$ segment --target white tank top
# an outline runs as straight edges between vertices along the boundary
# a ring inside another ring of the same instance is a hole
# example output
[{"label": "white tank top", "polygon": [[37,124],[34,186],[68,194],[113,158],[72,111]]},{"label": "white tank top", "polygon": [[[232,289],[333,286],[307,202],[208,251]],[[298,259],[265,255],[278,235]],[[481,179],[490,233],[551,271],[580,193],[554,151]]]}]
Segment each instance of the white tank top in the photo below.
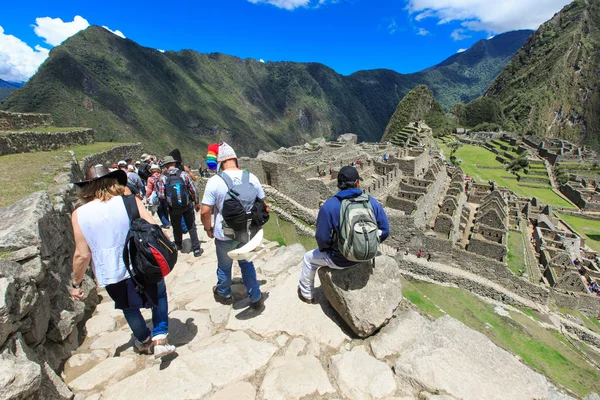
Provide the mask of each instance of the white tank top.
[{"label": "white tank top", "polygon": [[105,202],[93,201],[82,206],[77,209],[78,223],[92,254],[92,268],[99,286],[102,287],[119,282],[130,277],[123,261],[123,250],[130,223],[122,197],[117,196]]}]

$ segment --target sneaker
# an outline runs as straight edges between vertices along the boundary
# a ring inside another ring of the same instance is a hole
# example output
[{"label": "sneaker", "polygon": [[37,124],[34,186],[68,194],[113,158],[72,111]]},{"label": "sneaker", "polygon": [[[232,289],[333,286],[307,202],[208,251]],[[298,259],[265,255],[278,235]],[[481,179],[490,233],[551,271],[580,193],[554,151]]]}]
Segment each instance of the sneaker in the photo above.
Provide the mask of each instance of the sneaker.
[{"label": "sneaker", "polygon": [[298,298],[303,302],[309,304],[314,304],[314,299],[310,298],[310,299],[303,296],[301,290],[300,286],[298,286],[297,291]]},{"label": "sneaker", "polygon": [[176,346],[168,344],[167,334],[161,334],[153,337],[152,339],[154,346],[154,358],[156,359],[161,358],[168,355],[174,353],[176,350]]},{"label": "sneaker", "polygon": [[233,299],[231,295],[226,297],[227,296],[223,296],[218,293],[218,287],[214,285],[213,289],[213,293],[215,301],[221,304],[225,305],[229,305],[233,304]]},{"label": "sneaker", "polygon": [[135,339],[134,346],[134,352],[140,354],[146,355],[150,355],[153,354],[152,348],[153,342],[151,337],[149,336],[147,339],[142,342],[138,341],[140,340]]},{"label": "sneaker", "polygon": [[193,255],[194,253],[194,257],[199,257],[203,254],[204,250],[202,249],[196,249],[195,251],[194,249]]}]

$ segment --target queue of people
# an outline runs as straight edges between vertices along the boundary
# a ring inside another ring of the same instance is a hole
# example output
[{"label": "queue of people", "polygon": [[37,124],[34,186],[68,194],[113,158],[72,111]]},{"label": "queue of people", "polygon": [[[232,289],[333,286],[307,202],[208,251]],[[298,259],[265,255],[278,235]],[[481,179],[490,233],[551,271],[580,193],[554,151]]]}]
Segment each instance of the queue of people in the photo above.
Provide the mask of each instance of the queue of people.
[{"label": "queue of people", "polygon": [[[139,163],[132,164],[130,158],[120,161],[110,169],[102,165],[93,166],[86,171],[85,179],[78,183],[80,205],[71,215],[76,248],[73,257],[72,298],[78,301],[83,298],[82,284],[87,266],[91,267],[98,286],[105,287],[116,308],[121,310],[135,338],[134,351],[160,358],[177,351],[168,341],[168,298],[164,279],[140,287],[134,261],[123,255],[134,225],[131,209],[133,204],[137,205],[137,217],[156,227],[151,211],[155,206],[162,229],[173,228],[173,250],[182,250],[182,235],[187,231],[191,238],[193,255],[199,258],[202,254],[194,215],[199,211],[202,226],[208,237],[215,240],[217,261],[216,270],[216,285],[212,288],[214,300],[222,304],[233,304],[231,285],[233,261],[228,252],[243,247],[268,219],[268,210],[262,185],[256,176],[239,168],[237,156],[233,148],[226,143],[209,145],[206,161],[207,170],[214,174],[207,182],[203,195],[199,193],[194,182],[196,178],[183,164],[178,149],[160,160],[144,153]],[[311,304],[315,302],[313,295],[315,274],[321,266],[337,269],[353,268],[362,262],[374,260],[378,252],[378,245],[388,237],[390,228],[387,217],[380,203],[361,191],[359,173],[352,165],[341,168],[337,176],[339,193],[327,200],[319,211],[316,236],[318,248],[305,253],[297,292],[299,300]],[[254,265],[251,261],[238,260],[251,309],[262,311],[266,295],[261,291]],[[245,228],[239,228],[232,217],[236,202],[245,207],[240,212],[247,221]],[[149,329],[140,311],[141,307],[152,310],[152,329]],[[250,213],[240,195],[249,193],[253,199]],[[354,224],[361,224],[360,229],[355,229]]]}]

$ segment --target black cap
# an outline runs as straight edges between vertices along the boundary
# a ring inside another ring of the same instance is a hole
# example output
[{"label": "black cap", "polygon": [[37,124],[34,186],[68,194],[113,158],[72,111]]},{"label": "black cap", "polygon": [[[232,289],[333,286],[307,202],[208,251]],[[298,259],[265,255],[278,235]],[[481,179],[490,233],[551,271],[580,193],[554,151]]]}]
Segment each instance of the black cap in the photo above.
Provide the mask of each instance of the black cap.
[{"label": "black cap", "polygon": [[360,177],[358,172],[357,169],[351,166],[344,166],[338,173],[338,183],[349,182],[354,182],[357,180],[362,181],[364,180]]}]

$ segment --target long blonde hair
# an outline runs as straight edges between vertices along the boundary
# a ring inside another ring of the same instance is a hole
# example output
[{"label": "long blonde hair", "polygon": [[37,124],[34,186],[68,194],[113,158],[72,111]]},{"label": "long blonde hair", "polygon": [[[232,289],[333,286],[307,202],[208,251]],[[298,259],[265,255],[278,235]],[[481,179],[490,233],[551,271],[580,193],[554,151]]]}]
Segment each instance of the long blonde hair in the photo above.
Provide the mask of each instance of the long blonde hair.
[{"label": "long blonde hair", "polygon": [[114,197],[123,195],[125,188],[118,183],[117,179],[107,178],[103,179],[99,179],[89,183],[82,188],[81,189],[78,195],[80,204],[82,205],[98,199],[103,202],[107,201]]}]

